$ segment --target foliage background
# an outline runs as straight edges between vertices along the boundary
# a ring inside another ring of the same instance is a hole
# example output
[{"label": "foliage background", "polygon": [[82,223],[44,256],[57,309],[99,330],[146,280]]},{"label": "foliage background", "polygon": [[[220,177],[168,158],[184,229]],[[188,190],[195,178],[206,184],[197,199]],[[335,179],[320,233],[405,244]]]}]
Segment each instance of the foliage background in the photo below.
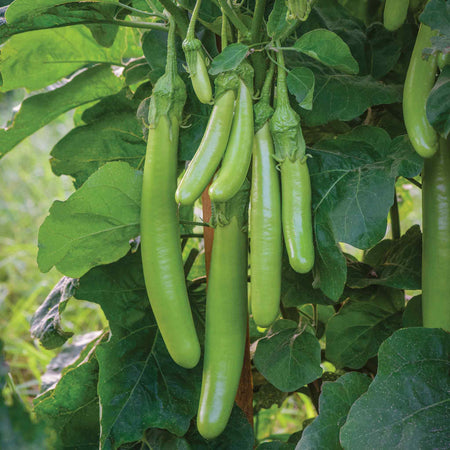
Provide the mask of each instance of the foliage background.
[{"label": "foliage background", "polygon": [[[375,356],[381,342],[395,330],[401,327],[404,304],[403,288],[412,285],[417,286],[417,275],[420,271],[417,266],[420,233],[416,227],[404,240],[398,243],[399,253],[403,252],[399,266],[411,264],[414,270],[412,276],[396,273],[378,282],[365,273],[369,262],[364,260],[366,264],[362,264],[362,260],[369,254],[372,262],[378,259],[373,253],[357,249],[347,244],[340,244],[347,257],[343,267],[348,270],[347,288],[354,302],[343,302],[343,311],[348,312],[349,329],[353,321],[358,323],[359,306],[364,318],[368,318],[369,337],[367,347],[363,349],[358,361],[352,360],[353,346],[348,354],[341,354],[339,348],[333,347],[333,342],[339,342],[347,330],[346,320],[339,322],[345,313],[334,315],[333,307],[321,304],[325,297],[318,291],[308,291],[312,301],[318,300],[317,310],[313,311],[310,305],[303,305],[297,293],[311,284],[311,280],[304,277],[294,276],[289,270],[285,270],[287,290],[283,295],[283,303],[286,308],[283,312],[284,319],[276,323],[276,334],[266,334],[252,326],[252,339],[260,338],[254,360],[259,372],[255,372],[255,383],[257,387],[255,396],[256,426],[256,434],[259,441],[276,436],[280,441],[290,439],[290,449],[299,437],[298,431],[317,414],[310,397],[314,383],[302,383],[301,370],[286,377],[278,376],[283,373],[283,361],[278,365],[273,373],[268,356],[278,341],[286,342],[298,337],[296,333],[296,322],[291,322],[290,318],[298,321],[299,315],[309,324],[313,322],[315,312],[319,313],[314,336],[309,333],[311,327],[304,327],[298,340],[300,347],[306,341],[312,341],[318,351],[313,366],[313,373],[317,372],[320,361],[319,337],[324,351],[324,325],[328,321],[327,338],[332,336],[336,339],[330,339],[326,349],[326,359],[320,367],[325,370],[322,381],[332,380],[349,368],[361,370],[373,374],[376,363]],[[36,255],[37,231],[54,199],[64,200],[74,191],[71,182],[63,177],[57,178],[52,175],[47,159],[50,150],[58,140],[70,130],[74,123],[78,126],[82,125],[85,118],[82,114],[86,109],[86,104],[77,109],[74,115],[68,114],[62,116],[24,142],[3,158],[0,164],[0,261],[0,319],[1,333],[0,338],[5,344],[6,359],[11,366],[11,377],[5,379],[10,386],[14,383],[16,387],[7,399],[12,404],[19,400],[13,396],[15,391],[27,404],[35,397],[41,384],[48,386],[48,379],[42,379],[41,375],[58,350],[45,350],[29,337],[29,322],[38,305],[42,304],[49,291],[57,282],[60,276],[55,268],[43,275],[38,272],[35,262]],[[365,182],[375,191],[371,194],[381,193],[380,197],[384,196],[384,209],[393,199],[386,196],[385,173],[392,177],[388,180],[393,182],[392,173],[388,173],[393,160],[397,159],[403,163],[409,159],[414,159],[405,139],[399,138],[393,145],[405,150],[405,154],[387,153],[392,149],[388,135],[379,128],[357,128],[361,125],[369,124],[385,128],[393,138],[404,133],[402,122],[395,116],[399,114],[400,88],[412,43],[409,39],[416,30],[415,19],[410,17],[410,21],[399,35],[397,40],[384,33],[380,24],[366,30],[362,23],[344,16],[354,28],[348,36],[339,26],[342,16],[333,17],[333,8],[327,11],[330,16],[330,27],[345,35],[354,54],[361,65],[362,71],[361,77],[350,74],[353,62],[350,57],[350,65],[343,66],[347,74],[336,73],[328,67],[324,67],[317,62],[294,53],[287,59],[292,69],[291,75],[300,75],[302,66],[308,66],[315,73],[318,92],[313,112],[302,111],[303,119],[308,126],[305,130],[307,141],[314,147],[309,151],[318,158],[312,159],[313,174],[323,180],[325,185],[330,182],[317,165],[317,161],[326,160],[326,154],[335,151],[338,156],[334,162],[340,168],[341,161],[339,151],[345,149],[348,154],[369,156],[367,166],[362,168],[356,164],[352,169],[365,171]],[[118,263],[93,269],[82,277],[86,285],[84,294],[91,302],[70,301],[61,309],[66,308],[62,317],[62,329],[77,336],[92,331],[101,330],[109,324],[104,315],[108,316],[110,326],[113,331],[113,339],[107,343],[100,343],[96,349],[96,356],[91,359],[90,344],[81,355],[87,359],[74,372],[69,371],[65,374],[62,382],[58,384],[60,397],[56,396],[56,402],[45,394],[41,397],[40,411],[43,416],[47,415],[68,441],[74,437],[76,430],[72,430],[59,420],[59,408],[67,405],[57,405],[60,398],[64,402],[72,399],[70,394],[72,390],[78,395],[85,393],[92,395],[94,402],[98,402],[96,384],[99,369],[123,362],[114,358],[116,351],[129,351],[125,347],[128,330],[127,315],[113,310],[120,302],[118,296],[108,303],[108,299],[93,297],[92,292],[98,292],[97,282],[101,285],[104,280],[113,279],[113,275],[124,268],[140,264],[136,256],[128,255]],[[420,224],[420,193],[418,188],[404,178],[400,177],[397,181],[397,193],[399,202],[402,232],[404,233],[415,224]],[[26,82],[31,89],[39,89],[57,80],[59,75],[55,76],[47,66],[42,66],[45,70],[37,77],[18,61],[18,68],[4,59],[2,69],[6,75],[7,88],[14,88],[19,81],[13,76],[15,70],[30,77]],[[151,66],[150,78],[153,82],[161,73],[164,62],[162,47],[155,45],[161,42],[161,37],[156,32],[146,34],[143,40],[144,53]],[[367,377],[361,377],[353,372],[340,378],[337,382],[329,384],[330,390],[323,399],[326,406],[335,389],[346,389],[348,385],[352,386],[349,404],[343,407],[345,417],[349,407],[367,387]],[[121,395],[122,391],[114,392],[115,389],[127,388],[129,380],[119,377],[125,372],[123,367],[118,366],[113,376],[119,375],[113,381],[105,383],[106,373],[101,374],[104,379],[99,381],[98,389],[104,403],[111,406],[111,414],[117,414],[117,407],[113,412],[113,400],[116,394]],[[113,445],[116,432],[122,441],[128,443],[140,439],[141,431],[140,424],[123,429],[112,429],[115,422],[104,436],[104,446]],[[154,426],[167,429],[176,434],[183,434],[186,430],[178,427],[176,419],[179,410],[169,411],[170,417],[148,417],[153,409],[147,405],[145,418]],[[0,96],[0,109],[3,125],[7,122],[14,107],[24,98],[25,94],[22,90],[13,90]],[[46,260],[43,255],[40,268],[49,269],[54,263],[66,275],[77,277],[74,273],[84,274],[89,268],[97,265],[92,260],[85,262],[82,256],[73,263],[75,267],[61,267],[53,261]],[[136,39],[118,41],[128,43],[119,49],[101,50],[99,59],[116,62],[122,54],[135,55],[138,50],[139,44]],[[166,373],[181,377],[182,382],[177,381],[174,386],[185,392],[190,383],[179,369],[174,369],[168,361],[160,344],[156,343],[158,359],[169,367]],[[339,104],[343,90],[334,83],[336,78],[343,81],[349,96],[355,93],[357,88],[367,89],[367,96],[358,96],[347,103],[347,109],[336,111],[335,105]],[[94,406],[76,417],[80,422],[81,429],[91,426],[90,432],[95,437],[99,429],[95,429],[98,419],[98,412]],[[367,2],[358,2],[350,0],[342,0],[340,3],[346,6],[362,21],[369,23],[374,18],[367,15]],[[142,372],[147,371],[148,381],[153,382],[155,378],[154,374],[149,375],[147,363],[149,354],[144,344],[126,354],[130,359],[132,365],[139,365],[143,354],[146,363]],[[197,134],[208,113],[194,102],[189,108],[196,108],[192,126],[185,133]],[[377,230],[371,229],[370,244],[364,244],[366,248],[376,243],[375,234],[378,240],[384,236],[384,217],[380,217],[376,205],[372,205],[372,209],[377,215]],[[148,432],[147,440],[174,440],[182,447],[185,438],[176,438],[167,431],[161,431],[154,428]],[[379,33],[396,49],[399,64],[385,56],[391,52],[380,51],[384,48],[384,40],[381,45],[374,37]],[[148,73],[141,73],[139,67],[132,67],[126,72],[127,80],[131,85],[133,80],[138,83],[147,77]],[[128,101],[118,95],[113,99],[123,101],[126,106],[122,112],[135,122],[136,101]],[[242,426],[242,418],[236,411],[229,425],[244,438],[246,433]],[[140,319],[139,314],[129,320],[132,325],[152,322],[146,302],[146,310]],[[192,136],[188,135],[182,143],[181,159],[188,159],[193,149],[188,146]],[[41,230],[45,243],[51,243],[52,229],[49,221]],[[86,164],[88,173],[77,173],[77,188],[94,169]],[[359,236],[345,235],[346,240],[353,242],[363,242],[359,226],[354,226]],[[55,373],[70,359],[70,354],[64,350],[56,368]],[[133,167],[138,165],[143,145],[142,139],[136,146],[141,148],[133,155]],[[368,61],[364,50],[369,40],[373,48],[373,61]],[[294,78],[291,76],[290,90],[293,97],[298,97],[299,90]],[[198,258],[191,277],[201,274],[203,269],[201,258]],[[78,376],[89,381],[95,380],[95,384],[77,386],[74,382]],[[191,428],[185,437],[190,442],[199,442],[198,437]],[[335,141],[328,139],[336,134],[341,136],[348,132],[352,139]],[[380,176],[373,181],[372,177],[376,163],[383,165]],[[338,215],[333,233],[342,233],[343,223]],[[139,277],[138,270],[129,275],[138,273],[133,281],[142,292],[142,281]],[[0,390],[4,383],[4,368],[0,357]],[[183,421],[192,417],[192,405],[181,405],[190,410],[184,414]],[[108,408],[104,408],[102,420],[113,421]],[[327,95],[319,95],[325,91],[329,97],[338,95],[331,107],[327,103]],[[373,321],[377,314],[381,315],[382,326],[377,329]],[[198,251],[201,247],[195,250],[195,244],[189,243],[185,250],[185,256],[193,250]],[[100,108],[95,111],[103,121],[102,114],[107,115],[111,111]],[[132,174],[132,170],[123,163],[120,165],[122,173]],[[148,87],[143,86],[138,101],[148,95]],[[371,212],[370,199],[365,198],[365,213]],[[382,284],[389,286],[389,282],[398,284],[390,288],[374,286],[365,288],[369,285]],[[347,438],[354,433],[355,426],[349,423]],[[317,431],[318,425],[307,428],[309,436]],[[124,347],[119,347],[117,336],[124,336]],[[78,38],[84,42],[88,33],[84,29]],[[22,50],[27,46],[20,38],[16,42]],[[316,195],[323,195],[320,191],[321,183],[316,182]],[[328,204],[324,214],[331,214],[333,205]],[[337,201],[345,205],[346,195],[341,195]],[[412,256],[408,257],[406,250],[414,244]],[[319,420],[327,421],[327,409],[324,405],[324,415]],[[389,264],[380,266],[380,271],[389,271]],[[349,345],[358,346],[358,339],[349,340]],[[118,93],[117,79],[110,84]],[[380,376],[380,383],[372,383],[374,392],[383,380]],[[109,167],[118,170],[120,163],[112,163]],[[385,243],[378,250],[384,258]],[[391,350],[396,349],[399,344],[394,339]],[[372,77],[384,79],[383,83],[375,82]],[[70,412],[76,416],[78,410],[74,406]],[[407,291],[406,295],[408,299],[416,292]],[[272,384],[261,381],[263,374]],[[123,121],[121,114],[111,120]],[[405,334],[401,336],[396,334],[404,345]],[[281,442],[270,448],[283,448]],[[315,144],[321,138],[325,138],[317,148]],[[35,69],[41,62],[32,60]],[[366,110],[369,105],[376,105],[366,114]],[[385,102],[394,106],[376,106]],[[148,70],[147,62],[142,61],[144,69]],[[333,4],[333,0],[325,1],[321,4]],[[417,173],[419,162],[413,161]],[[91,108],[87,114],[96,117]],[[390,230],[388,225],[386,237],[390,238]],[[201,298],[204,293],[200,292],[194,294]],[[311,385],[308,389],[301,387],[305,384]],[[142,314],[142,308],[137,307],[137,312]],[[144,338],[155,338],[144,333]],[[297,354],[301,357],[303,353],[297,349]],[[334,361],[338,369],[327,360]],[[414,335],[418,331],[412,330],[410,336]],[[305,32],[311,25],[307,22]],[[410,357],[411,353],[405,351],[405,355]],[[0,415],[3,410],[0,400]],[[380,18],[379,2],[377,13]],[[71,161],[67,164],[72,171]],[[357,215],[353,214],[350,219],[355,219]],[[103,311],[99,308],[98,303],[102,305]],[[341,118],[342,122],[332,120]],[[394,65],[396,70],[389,71]],[[433,336],[429,333],[430,343]],[[88,268],[82,264],[91,264]],[[127,297],[126,301],[135,301]],[[107,257],[112,258],[106,250]],[[296,391],[292,395],[286,393]],[[317,397],[313,400],[317,405]],[[125,247],[129,244],[124,240]],[[381,149],[378,155],[378,145]],[[389,344],[384,346],[389,350]],[[406,324],[405,313],[403,319]],[[318,25],[313,23],[312,28]],[[374,331],[370,333],[372,326]],[[382,361],[390,359],[386,357]]]},{"label": "foliage background", "polygon": [[[47,350],[30,337],[30,318],[61,277],[56,268],[45,274],[40,272],[36,263],[38,230],[45,217],[52,202],[56,199],[64,200],[73,192],[72,181],[67,177],[54,177],[49,162],[49,149],[72,128],[73,114],[68,113],[28,138],[0,162],[0,338],[4,340],[6,356],[18,392],[28,405],[39,391],[40,379],[51,359],[57,354],[58,350]],[[303,421],[315,417],[317,413],[309,398],[303,394],[296,394],[282,401],[281,406],[275,404],[268,408],[263,408],[254,416],[257,439],[263,439],[271,436],[290,435],[301,429]],[[106,321],[100,307],[90,302],[83,302],[83,309],[70,302],[63,317],[63,328],[77,335],[104,328]],[[399,180],[397,186],[402,230],[406,230],[415,224],[421,224],[421,199],[420,190],[404,180]],[[18,90],[0,97],[0,116],[5,120],[26,93]],[[361,251],[343,243],[345,250],[361,257]],[[390,236],[390,224],[385,235]]]}]

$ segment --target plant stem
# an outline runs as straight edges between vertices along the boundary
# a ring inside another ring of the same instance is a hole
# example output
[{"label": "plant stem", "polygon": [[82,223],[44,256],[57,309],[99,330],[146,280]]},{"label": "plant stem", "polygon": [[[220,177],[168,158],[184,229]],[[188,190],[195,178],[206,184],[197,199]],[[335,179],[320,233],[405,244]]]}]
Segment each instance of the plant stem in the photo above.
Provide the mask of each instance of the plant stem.
[{"label": "plant stem", "polygon": [[[250,35],[251,42],[254,43],[260,39],[260,34],[261,24],[263,20],[266,1],[264,0],[256,0],[256,1]],[[256,90],[260,90],[263,84],[266,70],[266,61],[264,56],[261,52],[256,52],[251,55],[251,61],[253,65],[255,73],[254,81]]]},{"label": "plant stem", "polygon": [[313,310],[313,325],[315,329],[315,330],[317,334],[318,322],[319,324],[318,314],[318,310],[317,305],[313,304],[312,306]]},{"label": "plant stem", "polygon": [[194,9],[192,13],[187,32],[186,37],[186,39],[191,40],[195,39],[195,25],[198,18],[199,13],[201,4],[201,0],[197,0]]},{"label": "plant stem", "polygon": [[[287,88],[286,75],[284,56],[282,50],[277,50],[277,63],[278,67],[277,72],[277,102],[282,103],[288,104],[289,100]],[[277,46],[279,46],[279,42],[277,40]]]},{"label": "plant stem", "polygon": [[131,7],[131,6],[125,4],[120,2],[106,1],[102,1],[102,4],[112,5],[117,7],[118,6],[131,12],[136,12],[136,13],[152,17],[157,17],[162,19],[165,20],[166,18],[163,14],[156,12],[150,12]]},{"label": "plant stem", "polygon": [[[146,29],[153,30],[168,31],[168,27],[164,24],[160,23],[142,22],[135,22],[123,20],[116,19],[112,20],[108,20],[85,20],[77,22],[71,22],[59,24],[51,27],[45,28],[38,27],[34,28],[25,29],[14,33],[16,35],[32,31],[44,29],[64,28],[65,27],[77,25],[86,25],[107,24],[133,28]],[[10,37],[11,35],[4,37]]]},{"label": "plant stem", "polygon": [[[96,24],[100,23],[116,25],[125,27],[145,29],[154,30],[168,31],[168,27],[164,24],[159,23],[143,22],[138,22],[128,21],[120,19],[115,19],[111,20],[106,20],[84,21],[76,24]],[[73,23],[66,25],[74,25]]]},{"label": "plant stem", "polygon": [[165,71],[173,77],[172,80],[177,76],[177,65],[175,43],[175,34],[176,24],[174,19],[171,14],[169,17],[169,30],[167,44],[167,53],[166,66]]},{"label": "plant stem", "polygon": [[310,394],[309,396],[316,411],[319,412],[319,407],[320,387],[319,383],[316,379],[315,381],[309,384],[308,383],[308,387]]},{"label": "plant stem", "polygon": [[241,34],[244,38],[244,41],[248,37],[249,31],[245,24],[241,20],[237,15],[233,9],[227,2],[226,0],[218,0],[219,5],[223,11],[230,21]]},{"label": "plant stem", "polygon": [[207,227],[211,227],[210,223],[204,222],[188,221],[180,220],[180,224],[184,225],[199,226]]},{"label": "plant stem", "polygon": [[265,103],[270,103],[270,98],[273,79],[274,75],[275,67],[274,63],[271,61],[269,68],[269,69],[265,78],[261,93],[260,101],[267,102]]},{"label": "plant stem", "polygon": [[254,68],[254,74],[255,72],[254,79],[255,87],[256,91],[260,90],[262,85],[263,85],[266,71],[266,60],[263,53],[259,52],[256,52],[251,55],[251,62]]},{"label": "plant stem", "polygon": [[221,9],[222,16],[221,33],[221,51],[222,51],[227,47],[228,43],[228,21],[223,9],[222,7]]},{"label": "plant stem", "polygon": [[188,21],[182,10],[171,0],[159,0],[160,4],[167,10],[174,19],[179,30],[181,36],[184,38],[186,34],[188,27]]},{"label": "plant stem", "polygon": [[394,202],[390,209],[391,227],[392,236],[394,240],[396,240],[400,239],[401,235],[400,221],[398,205],[397,196],[395,188],[394,189]]},{"label": "plant stem", "polygon": [[251,42],[255,42],[259,39],[261,24],[264,17],[265,6],[266,0],[256,0],[251,28],[250,32]]}]

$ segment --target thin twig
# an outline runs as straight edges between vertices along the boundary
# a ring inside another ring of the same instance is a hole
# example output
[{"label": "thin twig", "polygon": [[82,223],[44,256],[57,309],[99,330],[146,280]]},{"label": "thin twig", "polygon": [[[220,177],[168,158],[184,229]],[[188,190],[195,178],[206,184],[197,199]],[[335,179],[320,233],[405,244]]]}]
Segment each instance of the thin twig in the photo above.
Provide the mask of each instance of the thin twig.
[{"label": "thin twig", "polygon": [[244,38],[248,36],[249,32],[248,28],[246,26],[237,15],[233,9],[228,3],[226,0],[218,0],[219,5],[226,15],[230,21],[241,34]]},{"label": "thin twig", "polygon": [[401,235],[400,221],[398,205],[396,189],[394,187],[394,202],[390,209],[391,226],[392,236],[394,240],[396,240],[400,239]]},{"label": "thin twig", "polygon": [[421,183],[418,181],[412,178],[406,177],[404,177],[414,185],[421,189],[422,189],[422,183]]}]

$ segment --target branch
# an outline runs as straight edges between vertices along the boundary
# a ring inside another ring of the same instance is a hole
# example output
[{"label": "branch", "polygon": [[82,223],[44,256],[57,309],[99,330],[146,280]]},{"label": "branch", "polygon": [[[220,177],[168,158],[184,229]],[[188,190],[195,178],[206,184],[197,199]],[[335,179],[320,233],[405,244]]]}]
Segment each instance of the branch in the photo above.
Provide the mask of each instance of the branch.
[{"label": "branch", "polygon": [[167,10],[174,19],[178,28],[180,33],[179,33],[182,38],[184,38],[187,32],[188,26],[188,21],[182,9],[179,8],[175,3],[170,0],[159,0],[160,4]]},{"label": "branch", "polygon": [[264,17],[265,6],[266,0],[256,0],[251,28],[250,34],[252,43],[257,41],[259,39],[261,24]]},{"label": "branch", "polygon": [[245,40],[249,36],[249,31],[245,24],[241,20],[237,15],[233,9],[226,0],[218,0],[219,5],[227,17],[230,21],[241,34]]},{"label": "branch", "polygon": [[400,239],[401,235],[400,221],[398,205],[396,189],[394,187],[394,202],[390,209],[391,226],[392,236],[394,240],[396,240]]}]

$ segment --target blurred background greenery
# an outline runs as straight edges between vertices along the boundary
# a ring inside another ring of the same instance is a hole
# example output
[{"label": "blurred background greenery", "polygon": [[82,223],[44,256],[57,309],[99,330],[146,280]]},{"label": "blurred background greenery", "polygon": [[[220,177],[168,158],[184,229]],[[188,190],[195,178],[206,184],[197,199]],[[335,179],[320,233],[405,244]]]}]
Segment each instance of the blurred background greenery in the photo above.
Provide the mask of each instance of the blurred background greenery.
[{"label": "blurred background greenery", "polygon": [[[29,324],[31,317],[61,276],[55,268],[45,274],[40,273],[36,263],[38,230],[54,200],[65,200],[73,190],[71,180],[66,177],[57,177],[52,174],[49,162],[49,154],[54,144],[73,127],[73,115],[68,113],[33,135],[0,160],[0,337],[5,343],[6,358],[19,394],[29,405],[34,396],[39,392],[40,378],[49,362],[59,352],[46,350],[30,337]],[[291,435],[302,428],[302,422],[315,416],[316,412],[309,398],[302,394],[296,393],[280,400],[280,406],[274,405],[268,409],[261,408],[255,417],[255,431],[259,441],[275,435]],[[79,334],[99,329],[106,325],[105,317],[96,305],[86,302],[73,301],[68,303],[63,318],[63,329]],[[421,199],[420,190],[406,180],[398,180],[397,187],[402,234],[414,224],[421,222]],[[15,91],[0,95],[0,126],[6,126],[25,95],[23,91]],[[360,258],[362,251],[345,246],[345,250]],[[391,237],[389,224],[386,237]]]},{"label": "blurred background greenery", "polygon": [[[29,402],[39,391],[40,377],[47,365],[58,352],[46,350],[30,337],[30,320],[36,309],[42,302],[61,276],[55,269],[44,275],[39,270],[36,263],[38,230],[54,200],[65,200],[73,190],[71,181],[66,177],[59,178],[53,175],[49,163],[49,154],[53,145],[73,127],[72,115],[65,115],[24,141],[0,161],[0,337],[5,343],[6,359],[9,363],[13,379],[19,393],[24,400]],[[86,302],[80,307],[80,302],[69,303],[64,318],[63,326],[76,333],[90,331],[102,326],[103,319],[97,306]],[[23,91],[13,91],[0,96],[0,126],[7,125],[15,108],[19,105],[24,96]]]}]

